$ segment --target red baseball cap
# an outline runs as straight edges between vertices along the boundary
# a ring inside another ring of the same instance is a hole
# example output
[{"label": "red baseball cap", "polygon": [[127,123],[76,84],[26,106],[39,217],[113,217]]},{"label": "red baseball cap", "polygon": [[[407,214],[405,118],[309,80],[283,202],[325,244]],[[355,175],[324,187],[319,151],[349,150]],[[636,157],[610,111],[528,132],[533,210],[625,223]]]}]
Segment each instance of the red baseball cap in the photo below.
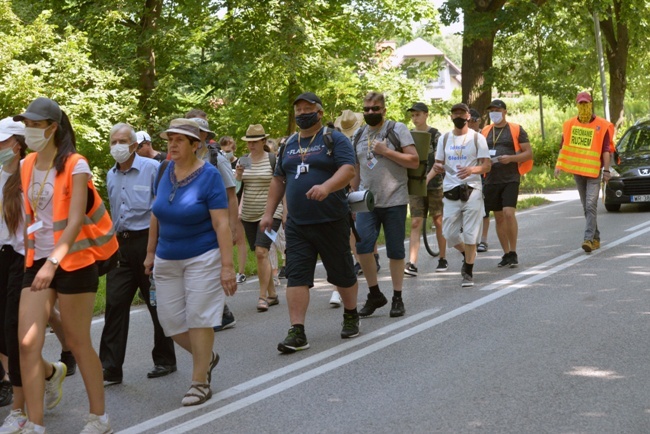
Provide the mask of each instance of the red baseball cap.
[{"label": "red baseball cap", "polygon": [[587,92],[580,92],[579,94],[578,92],[576,99],[576,103],[587,102],[592,102],[592,98],[590,94]]}]

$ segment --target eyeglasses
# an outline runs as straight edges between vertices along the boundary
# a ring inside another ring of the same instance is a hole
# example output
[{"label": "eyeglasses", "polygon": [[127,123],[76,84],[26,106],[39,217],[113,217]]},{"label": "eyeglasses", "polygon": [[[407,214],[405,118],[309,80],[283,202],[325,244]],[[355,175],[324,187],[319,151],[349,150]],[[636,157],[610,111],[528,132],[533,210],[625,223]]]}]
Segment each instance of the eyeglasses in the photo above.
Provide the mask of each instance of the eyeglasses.
[{"label": "eyeglasses", "polygon": [[366,112],[366,113],[371,111],[376,112],[382,111],[384,107],[379,106],[375,105],[376,106],[371,106],[367,107],[365,106],[363,107],[363,111]]}]

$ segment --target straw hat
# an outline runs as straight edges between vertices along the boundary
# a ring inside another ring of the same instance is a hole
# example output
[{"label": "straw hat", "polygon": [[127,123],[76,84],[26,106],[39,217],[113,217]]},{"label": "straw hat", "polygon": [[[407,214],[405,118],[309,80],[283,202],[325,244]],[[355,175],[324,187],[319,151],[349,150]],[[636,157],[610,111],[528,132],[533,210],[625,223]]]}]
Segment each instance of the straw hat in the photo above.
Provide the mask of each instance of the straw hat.
[{"label": "straw hat", "polygon": [[183,118],[178,118],[171,121],[168,129],[160,134],[160,137],[168,141],[168,133],[176,133],[185,135],[196,139],[200,141],[200,129],[198,124],[192,120]]},{"label": "straw hat", "polygon": [[247,130],[245,136],[240,139],[247,142],[251,141],[255,141],[263,139],[270,136],[269,134],[265,134],[265,131],[262,125],[258,124],[250,125]]},{"label": "straw hat", "polygon": [[341,116],[337,117],[334,123],[335,126],[341,129],[341,132],[349,138],[353,135],[356,130],[362,125],[363,119],[363,115],[360,113],[356,113],[350,110],[343,110]]}]

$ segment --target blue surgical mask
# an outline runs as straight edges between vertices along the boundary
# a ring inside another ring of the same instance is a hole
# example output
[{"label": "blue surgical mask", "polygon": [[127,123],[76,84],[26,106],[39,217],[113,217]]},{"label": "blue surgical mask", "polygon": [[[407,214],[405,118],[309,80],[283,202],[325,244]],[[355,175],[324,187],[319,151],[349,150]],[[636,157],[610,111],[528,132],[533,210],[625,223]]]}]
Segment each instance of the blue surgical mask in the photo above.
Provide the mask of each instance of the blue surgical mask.
[{"label": "blue surgical mask", "polygon": [[16,154],[13,151],[13,146],[3,150],[0,150],[0,166],[4,166],[11,161],[12,161]]}]

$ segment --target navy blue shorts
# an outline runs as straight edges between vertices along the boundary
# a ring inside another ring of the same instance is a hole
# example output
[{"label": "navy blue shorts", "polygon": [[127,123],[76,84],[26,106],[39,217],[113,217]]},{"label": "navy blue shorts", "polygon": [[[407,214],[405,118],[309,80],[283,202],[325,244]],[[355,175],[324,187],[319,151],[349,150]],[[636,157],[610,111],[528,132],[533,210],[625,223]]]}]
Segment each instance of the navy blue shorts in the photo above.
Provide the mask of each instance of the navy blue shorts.
[{"label": "navy blue shorts", "polygon": [[407,211],[407,205],[402,205],[385,208],[376,208],[371,212],[363,212],[357,213],[356,220],[356,228],[362,241],[356,243],[357,254],[363,254],[372,253],[376,242],[380,232],[380,229],[383,225],[387,256],[390,259],[405,259],[405,226]]}]

